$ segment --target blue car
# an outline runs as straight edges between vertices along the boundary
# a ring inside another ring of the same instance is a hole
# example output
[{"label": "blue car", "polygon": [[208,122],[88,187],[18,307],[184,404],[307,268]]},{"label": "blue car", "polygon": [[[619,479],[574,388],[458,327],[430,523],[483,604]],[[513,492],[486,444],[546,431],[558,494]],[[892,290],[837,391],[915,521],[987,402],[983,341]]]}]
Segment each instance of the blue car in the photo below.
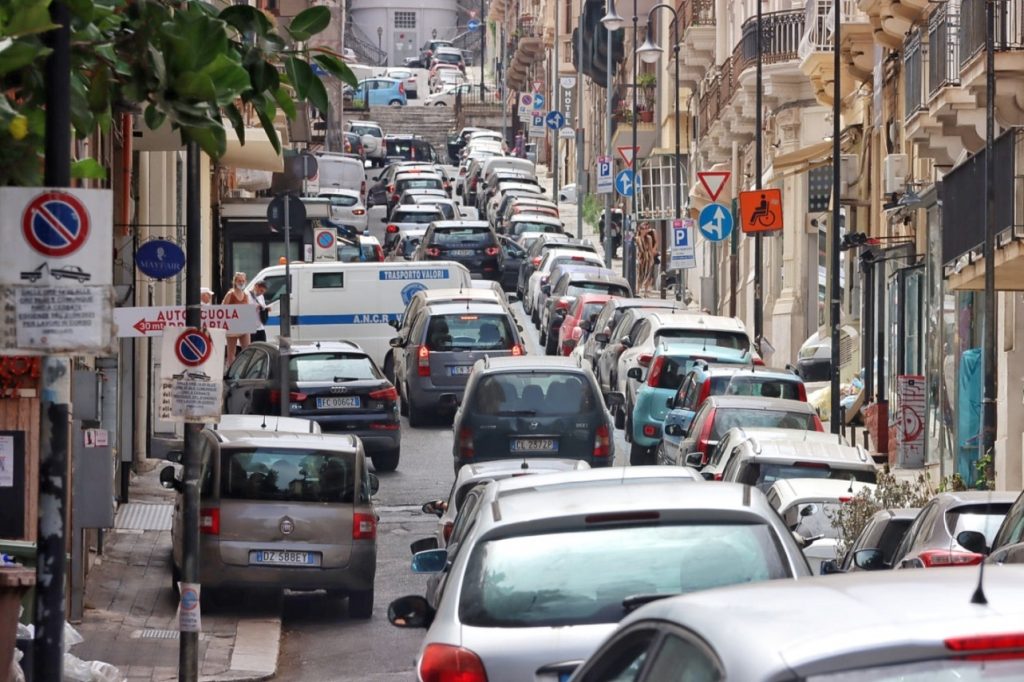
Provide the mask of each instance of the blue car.
[{"label": "blue car", "polygon": [[[704,362],[695,362],[682,381],[677,392],[668,400],[669,411],[664,418],[661,448],[666,452],[675,452],[689,428],[698,409],[708,397],[720,395],[739,395],[807,401],[807,391],[801,378],[791,370],[755,366],[743,368],[733,364],[711,364]],[[667,457],[658,456],[657,461],[667,461]]]},{"label": "blue car", "polygon": [[368,100],[369,106],[404,106],[408,103],[403,81],[399,79],[380,77],[366,79],[359,82],[358,87],[351,93],[351,102],[356,106],[366,106]]},{"label": "blue car", "polygon": [[662,438],[662,425],[668,411],[668,404],[676,394],[690,369],[695,363],[704,362],[727,363],[743,367],[752,367],[752,356],[748,351],[719,347],[710,347],[668,340],[659,344],[652,356],[646,378],[642,374],[643,370],[637,367],[629,370],[630,377],[639,380],[644,379],[636,393],[631,411],[627,408],[627,413],[630,417],[627,421],[628,437],[631,442],[630,461],[631,465],[655,464],[656,450]]}]

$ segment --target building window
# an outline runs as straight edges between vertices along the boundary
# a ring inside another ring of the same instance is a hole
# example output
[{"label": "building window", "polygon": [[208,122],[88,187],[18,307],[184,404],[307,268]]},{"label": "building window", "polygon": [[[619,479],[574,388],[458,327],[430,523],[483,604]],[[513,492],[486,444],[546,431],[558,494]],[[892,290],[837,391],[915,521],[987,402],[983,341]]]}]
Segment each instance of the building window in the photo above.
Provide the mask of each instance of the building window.
[{"label": "building window", "polygon": [[396,11],[394,14],[394,27],[397,29],[416,29],[416,13],[411,11]]}]

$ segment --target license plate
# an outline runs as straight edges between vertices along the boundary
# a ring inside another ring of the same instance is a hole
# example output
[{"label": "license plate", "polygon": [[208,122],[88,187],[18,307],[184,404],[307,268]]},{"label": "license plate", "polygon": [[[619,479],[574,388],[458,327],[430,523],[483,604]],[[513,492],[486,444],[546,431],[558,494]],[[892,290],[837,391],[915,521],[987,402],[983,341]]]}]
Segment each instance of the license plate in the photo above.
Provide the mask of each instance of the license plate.
[{"label": "license plate", "polygon": [[511,452],[558,452],[558,440],[550,438],[516,438],[511,440]]},{"label": "license plate", "polygon": [[249,558],[250,564],[289,566],[319,566],[321,562],[321,553],[310,552],[277,550],[257,550],[250,551]]},{"label": "license plate", "polygon": [[456,249],[448,251],[448,255],[453,256],[471,256],[475,254],[475,251],[471,249]]},{"label": "license plate", "polygon": [[317,397],[317,409],[358,408],[361,406],[361,401],[359,396],[348,396],[344,397]]},{"label": "license plate", "polygon": [[472,370],[472,365],[462,365],[458,366],[449,366],[449,375],[454,376],[462,376],[469,375]]}]

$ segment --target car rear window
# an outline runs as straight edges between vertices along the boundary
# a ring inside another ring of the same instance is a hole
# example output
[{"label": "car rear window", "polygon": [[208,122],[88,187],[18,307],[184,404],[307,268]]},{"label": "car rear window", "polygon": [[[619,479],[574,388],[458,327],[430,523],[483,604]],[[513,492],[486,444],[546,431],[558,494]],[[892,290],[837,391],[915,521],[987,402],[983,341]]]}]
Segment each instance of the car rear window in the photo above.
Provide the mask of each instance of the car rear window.
[{"label": "car rear window", "polygon": [[662,340],[679,340],[688,344],[741,350],[745,351],[750,348],[750,341],[746,334],[735,332],[664,328],[655,332],[655,342],[657,343]]},{"label": "car rear window", "polygon": [[221,475],[221,498],[228,499],[303,502],[353,503],[356,490],[355,462],[353,453],[298,449],[259,448],[255,449],[231,449],[222,452]]},{"label": "car rear window", "polygon": [[578,281],[570,284],[565,295],[573,296],[585,293],[604,293],[612,296],[625,297],[629,297],[631,294],[627,287],[612,283],[597,281]]},{"label": "car rear window", "polygon": [[711,439],[718,440],[730,429],[735,427],[752,428],[787,428],[817,431],[813,414],[792,412],[784,410],[764,410],[725,408],[718,409],[714,417]]},{"label": "car rear window", "polygon": [[378,138],[382,138],[383,134],[380,128],[371,126],[351,125],[350,131],[360,136],[365,135],[369,135]]},{"label": "car rear window", "polygon": [[357,204],[359,200],[358,197],[345,195],[322,195],[328,198],[332,206],[347,207],[353,206]]},{"label": "car rear window", "polygon": [[584,375],[564,372],[524,373],[503,372],[486,376],[481,379],[473,396],[472,411],[482,415],[505,416],[549,416],[591,413],[601,404],[601,397],[595,393]]},{"label": "car rear window", "polygon": [[371,360],[366,355],[328,352],[320,352],[294,356],[289,359],[289,370],[292,381],[305,382],[338,382],[381,378]]},{"label": "car rear window", "polygon": [[391,222],[400,223],[428,224],[442,218],[440,211],[430,212],[421,211],[417,212],[397,210],[392,216]]},{"label": "car rear window", "polygon": [[429,147],[425,143],[406,140],[398,140],[390,139],[385,141],[386,145],[386,154],[389,156],[400,156],[407,160],[425,160],[430,159]]},{"label": "car rear window", "polygon": [[961,532],[967,530],[981,532],[986,538],[986,544],[991,546],[1000,526],[1011,507],[1011,503],[990,503],[957,507],[946,512],[945,519],[947,528],[951,536],[955,537]]},{"label": "car rear window", "polygon": [[488,227],[459,227],[455,228],[434,229],[432,243],[438,245],[459,245],[463,244],[482,245],[495,244],[494,235]]},{"label": "car rear window", "polygon": [[690,523],[622,527],[588,526],[565,531],[497,539],[477,544],[469,558],[459,604],[459,618],[465,625],[481,627],[552,627],[619,622],[628,612],[622,604],[628,596],[653,594],[674,595],[728,585],[788,577],[788,572],[769,526],[762,524],[716,524]]},{"label": "car rear window", "polygon": [[509,316],[502,314],[482,314],[467,312],[466,313],[437,315],[431,317],[426,330],[426,345],[430,351],[504,350],[511,349],[515,341]]},{"label": "car rear window", "polygon": [[848,469],[839,464],[832,465],[822,462],[810,462],[778,463],[750,461],[743,467],[738,475],[738,482],[755,486],[765,493],[777,480],[801,478],[848,480],[873,484],[877,482],[875,472],[867,469]]},{"label": "car rear window", "polygon": [[416,188],[442,188],[442,182],[439,178],[430,176],[423,176],[425,177],[403,179],[396,181],[396,190],[400,193],[401,191]]},{"label": "car rear window", "polygon": [[552,259],[550,265],[551,270],[560,265],[570,264],[591,265],[595,267],[599,267],[603,266],[603,262],[596,258],[577,255],[575,256],[559,256]]},{"label": "car rear window", "polygon": [[778,378],[765,378],[755,375],[744,375],[740,374],[731,376],[719,376],[711,378],[711,395],[727,395],[758,396],[800,400],[804,399],[800,392],[801,382],[797,381]]},{"label": "car rear window", "polygon": [[513,228],[514,234],[519,235],[528,232],[561,233],[562,229],[560,225],[538,222],[521,221],[513,224]]},{"label": "car rear window", "polygon": [[439,53],[435,54],[435,58],[440,62],[452,64],[458,64],[462,61],[462,57],[459,55],[451,53]]}]

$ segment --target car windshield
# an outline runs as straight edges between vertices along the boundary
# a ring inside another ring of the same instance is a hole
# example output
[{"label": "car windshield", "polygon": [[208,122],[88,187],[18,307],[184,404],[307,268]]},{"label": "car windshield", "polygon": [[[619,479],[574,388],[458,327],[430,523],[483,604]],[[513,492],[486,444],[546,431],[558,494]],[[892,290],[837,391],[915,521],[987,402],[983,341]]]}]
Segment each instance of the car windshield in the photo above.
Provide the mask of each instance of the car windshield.
[{"label": "car windshield", "polygon": [[[875,666],[809,676],[805,678],[806,682],[929,682],[992,682],[1017,680],[1024,679],[1024,659],[1010,660],[951,660],[946,658],[939,660],[928,660],[885,666]],[[864,656],[858,661],[870,661],[871,651],[865,651]]]},{"label": "car windshield", "polygon": [[268,304],[281,298],[285,292],[285,275],[274,275],[272,276],[266,276],[262,278],[266,285],[266,290],[264,294],[264,301]]},{"label": "car windshield", "polygon": [[735,427],[752,428],[789,428],[813,431],[817,430],[813,413],[800,413],[783,410],[772,410],[725,408],[719,408],[715,413],[711,439],[718,440],[722,438],[728,430]]},{"label": "car windshield", "polygon": [[946,512],[945,518],[948,531],[953,538],[960,533],[967,530],[980,532],[985,536],[987,545],[992,546],[996,533],[1012,505],[1009,503],[992,503],[957,507]]},{"label": "car windshield", "polygon": [[367,135],[378,138],[382,138],[383,134],[380,128],[372,126],[363,126],[353,124],[350,129],[352,132],[360,136]]},{"label": "car windshield", "polygon": [[428,224],[443,217],[440,211],[430,212],[416,212],[396,211],[393,215],[391,221],[397,223]]},{"label": "car windshield", "polygon": [[581,281],[570,284],[566,290],[565,295],[570,296],[576,296],[583,293],[604,293],[612,296],[627,297],[631,295],[627,287],[613,283],[598,281]]},{"label": "car windshield", "polygon": [[221,499],[232,499],[298,502],[314,502],[353,503],[356,486],[356,471],[353,453],[297,449],[258,448],[254,449],[230,449],[222,452],[221,475]]},{"label": "car windshield", "polygon": [[542,417],[591,413],[601,404],[601,397],[595,394],[589,383],[581,374],[561,372],[542,373],[526,372],[520,373],[507,372],[489,375],[481,379],[473,397],[472,410],[477,414],[499,416],[538,416]]},{"label": "car windshield", "polygon": [[494,239],[489,228],[485,227],[458,227],[460,228],[440,229],[435,229],[433,236],[433,243],[439,245],[452,245],[469,244],[476,245],[493,243]]},{"label": "car windshield", "polygon": [[293,382],[337,382],[380,378],[371,361],[366,355],[328,352],[319,352],[300,355],[289,359],[289,371]]},{"label": "car windshield", "polygon": [[876,476],[874,471],[868,469],[846,468],[841,464],[832,465],[822,462],[806,462],[780,463],[751,461],[743,468],[738,478],[739,482],[755,486],[765,493],[777,480],[800,478],[832,479],[876,484]]},{"label": "car windshield", "polygon": [[681,329],[665,328],[655,332],[655,343],[665,340],[682,341],[689,345],[734,349],[746,351],[750,348],[750,342],[746,334],[739,332],[713,331],[689,329]]},{"label": "car windshield", "polygon": [[468,562],[459,605],[459,618],[464,625],[480,627],[553,627],[617,622],[627,613],[622,603],[628,596],[658,594],[673,595],[722,586],[787,577],[788,572],[778,554],[778,547],[768,526],[761,524],[691,524],[618,527],[591,526],[580,530],[497,539],[478,544]]},{"label": "car windshield", "polygon": [[427,338],[426,344],[430,351],[508,350],[512,348],[514,341],[511,322],[506,314],[482,314],[466,312],[468,313],[437,315],[431,318],[426,330]]},{"label": "car windshield", "polygon": [[760,377],[755,374],[737,374],[730,376],[716,376],[711,379],[710,395],[731,395],[771,397],[798,400],[803,400],[800,390],[801,381],[776,378]]}]

